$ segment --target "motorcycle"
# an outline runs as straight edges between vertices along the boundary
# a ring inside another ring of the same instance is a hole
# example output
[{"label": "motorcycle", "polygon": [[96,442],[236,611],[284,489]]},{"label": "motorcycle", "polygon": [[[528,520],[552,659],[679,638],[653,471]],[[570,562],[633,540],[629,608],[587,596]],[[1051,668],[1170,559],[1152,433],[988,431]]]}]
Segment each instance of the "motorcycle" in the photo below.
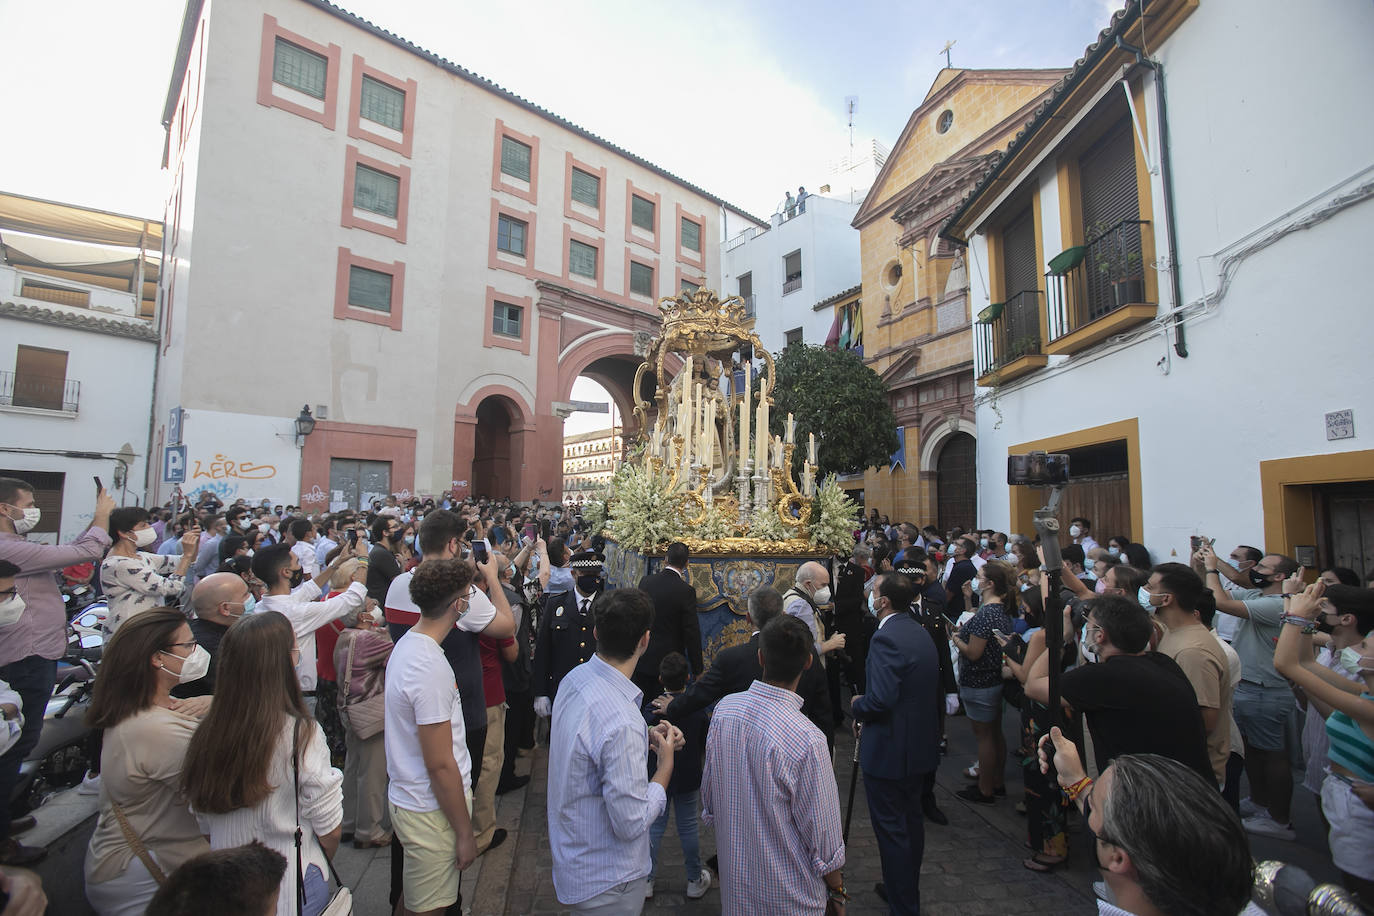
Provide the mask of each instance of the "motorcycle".
[{"label": "motorcycle", "polygon": [[86,723],[86,715],[95,684],[96,672],[104,644],[104,637],[97,628],[94,632],[79,632],[73,619],[65,657],[58,662],[56,685],[46,707],[43,728],[38,743],[21,764],[19,777],[9,801],[11,817],[20,817],[40,806],[55,792],[80,784],[98,757],[97,736]]}]

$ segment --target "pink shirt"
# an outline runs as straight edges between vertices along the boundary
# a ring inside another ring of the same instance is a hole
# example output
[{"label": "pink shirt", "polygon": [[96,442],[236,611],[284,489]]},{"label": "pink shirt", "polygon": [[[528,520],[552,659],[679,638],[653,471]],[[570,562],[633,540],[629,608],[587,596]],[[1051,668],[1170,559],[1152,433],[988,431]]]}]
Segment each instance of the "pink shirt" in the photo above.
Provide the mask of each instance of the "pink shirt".
[{"label": "pink shirt", "polygon": [[86,562],[98,563],[112,542],[105,529],[91,527],[68,545],[50,545],[32,542],[16,534],[0,531],[0,558],[20,567],[22,573],[14,579],[18,593],[25,603],[25,609],[18,622],[0,629],[0,667],[36,655],[48,659],[61,659],[66,651],[66,611],[54,573],[70,565]]}]

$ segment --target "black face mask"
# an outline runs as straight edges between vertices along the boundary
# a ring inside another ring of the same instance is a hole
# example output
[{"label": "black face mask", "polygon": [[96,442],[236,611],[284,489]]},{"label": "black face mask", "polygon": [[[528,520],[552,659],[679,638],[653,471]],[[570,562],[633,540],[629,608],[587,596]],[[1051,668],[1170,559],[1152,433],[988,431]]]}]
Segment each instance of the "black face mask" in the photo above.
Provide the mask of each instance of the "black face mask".
[{"label": "black face mask", "polygon": [[1320,633],[1332,634],[1336,626],[1328,622],[1326,613],[1320,613],[1315,621],[1315,627]]},{"label": "black face mask", "polygon": [[289,584],[292,589],[294,589],[300,586],[304,580],[304,571],[300,569],[291,571],[289,579]]},{"label": "black face mask", "polygon": [[594,593],[600,591],[602,584],[602,577],[593,575],[584,575],[577,577],[576,583],[579,590],[585,595],[589,595]]},{"label": "black face mask", "polygon": [[1254,587],[1261,589],[1272,583],[1268,577],[1258,572],[1254,567],[1247,571],[1250,580]]},{"label": "black face mask", "polygon": [[403,540],[404,534],[404,530],[398,530],[389,534],[388,538],[392,544],[399,544]]}]

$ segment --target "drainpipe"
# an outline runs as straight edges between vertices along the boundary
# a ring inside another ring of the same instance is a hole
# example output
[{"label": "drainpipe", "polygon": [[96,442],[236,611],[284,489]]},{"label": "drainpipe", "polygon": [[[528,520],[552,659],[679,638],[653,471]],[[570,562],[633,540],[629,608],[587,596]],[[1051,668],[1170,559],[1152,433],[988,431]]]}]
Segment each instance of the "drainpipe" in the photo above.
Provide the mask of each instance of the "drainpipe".
[{"label": "drainpipe", "polygon": [[[1171,170],[1171,163],[1164,70],[1162,64],[1145,56],[1143,50],[1126,42],[1118,35],[1115,39],[1116,47],[1134,55],[1137,63],[1153,70],[1159,117],[1159,127],[1162,183],[1165,200],[1165,213],[1168,236],[1168,251],[1173,299],[1172,311],[1176,313],[1183,302],[1180,279],[1174,199]],[[1187,347],[1184,326],[1180,317],[1175,313],[1174,322],[1175,338],[1174,349],[1179,358],[1187,358],[1189,354]]]}]

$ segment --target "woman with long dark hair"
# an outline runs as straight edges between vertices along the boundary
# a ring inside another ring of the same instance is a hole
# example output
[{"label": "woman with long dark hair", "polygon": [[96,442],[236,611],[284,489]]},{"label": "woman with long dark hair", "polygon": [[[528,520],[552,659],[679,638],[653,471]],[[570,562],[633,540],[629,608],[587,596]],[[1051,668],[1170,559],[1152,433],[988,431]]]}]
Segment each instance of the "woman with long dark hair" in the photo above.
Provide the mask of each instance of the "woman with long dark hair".
[{"label": "woman with long dark hair", "polygon": [[956,794],[968,801],[990,805],[1005,792],[1004,778],[1007,750],[1002,730],[1002,647],[995,637],[996,632],[1011,633],[1012,625],[1008,610],[1018,592],[1014,570],[1008,564],[990,560],[977,573],[977,584],[982,600],[975,615],[963,625],[951,641],[960,653],[959,694],[978,744],[978,782]]},{"label": "woman with long dark hair", "polygon": [[103,731],[99,820],[89,842],[85,864],[86,892],[91,905],[99,914],[142,914],[159,885],[159,876],[169,874],[184,862],[209,849],[182,793],[180,783],[184,758],[199,721],[172,708],[183,705],[169,695],[172,687],[204,676],[210,656],[197,644],[182,612],[167,607],[146,610],[127,620],[105,648],[86,723]]},{"label": "woman with long dark hair", "polygon": [[[330,766],[329,753],[322,729],[306,708],[295,673],[297,649],[291,623],[280,613],[267,611],[247,616],[232,626],[220,644],[217,669],[216,698],[203,725],[191,741],[183,771],[185,794],[214,850],[238,846],[257,839],[288,858],[288,870],[277,903],[277,916],[296,916],[298,887],[304,884],[303,916],[316,916],[329,901],[328,864],[338,846],[342,816],[342,775]],[[298,823],[305,837],[301,851],[304,872],[297,872],[294,836]]]}]

